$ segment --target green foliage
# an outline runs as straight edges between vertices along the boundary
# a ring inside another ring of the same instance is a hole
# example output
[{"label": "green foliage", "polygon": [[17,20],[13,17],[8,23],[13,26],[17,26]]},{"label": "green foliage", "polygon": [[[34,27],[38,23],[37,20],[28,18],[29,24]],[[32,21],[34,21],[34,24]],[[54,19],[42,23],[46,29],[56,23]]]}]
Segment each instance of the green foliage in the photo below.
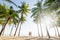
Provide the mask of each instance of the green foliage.
[{"label": "green foliage", "polygon": [[17,7],[21,8],[20,9],[19,12],[22,13],[24,13],[26,16],[29,11],[28,6],[29,8],[28,4],[25,3],[27,2],[22,2],[22,5]]},{"label": "green foliage", "polygon": [[32,17],[36,15],[38,10],[38,8],[32,8],[32,13],[34,13],[30,16]]},{"label": "green foliage", "polygon": [[[0,5],[0,9],[2,9],[0,10],[0,19],[4,20],[5,19],[6,22],[7,20],[10,17],[9,21],[8,21],[8,24],[12,24],[12,23],[16,24],[17,23],[16,21],[18,20],[19,16],[18,16],[18,13],[15,10],[14,11],[12,7],[9,8],[5,4],[4,5]],[[2,11],[1,11],[2,10]],[[16,22],[16,23],[15,22]]]},{"label": "green foliage", "polygon": [[44,5],[51,6],[51,4],[56,0],[47,0],[44,4]]},{"label": "green foliage", "polygon": [[[55,9],[56,14],[58,18],[57,22],[56,19],[55,22],[56,22],[58,23],[54,25],[60,26],[58,25],[60,25],[60,10],[59,12],[60,8],[60,0],[48,0],[43,4],[48,8],[46,9],[50,9],[51,10],[51,14]],[[53,16],[54,16],[54,15],[53,14]]]},{"label": "green foliage", "polygon": [[28,13],[30,9],[28,9],[29,7],[28,3],[27,5],[26,2],[22,2],[22,5],[17,7],[21,9],[17,11],[20,13],[20,16],[19,20],[22,24],[25,20],[26,22],[25,15],[27,15],[27,13]]},{"label": "green foliage", "polygon": [[52,10],[57,10],[60,6],[60,2],[57,0],[49,0],[47,1],[43,4],[49,7],[47,8],[50,8]]},{"label": "green foliage", "polygon": [[34,13],[30,16],[34,18],[34,23],[35,21],[37,24],[40,19],[41,13],[42,15],[42,9],[43,11],[42,6],[42,2],[38,1],[35,5],[37,7],[32,8],[32,13]]}]

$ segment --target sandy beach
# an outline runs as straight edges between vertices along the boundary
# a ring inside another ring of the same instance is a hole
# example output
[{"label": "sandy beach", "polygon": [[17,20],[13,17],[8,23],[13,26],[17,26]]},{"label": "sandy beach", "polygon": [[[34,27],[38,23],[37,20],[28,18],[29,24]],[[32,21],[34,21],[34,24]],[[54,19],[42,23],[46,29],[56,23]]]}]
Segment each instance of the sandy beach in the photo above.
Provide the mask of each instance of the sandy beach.
[{"label": "sandy beach", "polygon": [[40,37],[32,37],[24,36],[18,37],[8,36],[4,36],[6,37],[1,36],[0,39],[1,40],[60,40],[60,38],[56,37],[46,38],[48,37],[42,37],[44,38]]}]

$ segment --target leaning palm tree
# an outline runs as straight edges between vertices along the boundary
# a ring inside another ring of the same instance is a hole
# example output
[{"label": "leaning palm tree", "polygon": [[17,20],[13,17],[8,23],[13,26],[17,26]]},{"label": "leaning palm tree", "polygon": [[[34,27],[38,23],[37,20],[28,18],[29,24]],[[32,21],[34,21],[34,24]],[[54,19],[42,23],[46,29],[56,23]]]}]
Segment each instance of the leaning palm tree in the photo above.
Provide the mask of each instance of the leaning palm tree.
[{"label": "leaning palm tree", "polygon": [[[3,5],[0,4],[0,23],[2,26],[3,27],[4,22],[5,24],[5,20],[2,20],[5,18],[1,15],[4,15],[5,7],[4,9]],[[3,35],[3,34],[2,33],[2,35]]]},{"label": "leaning palm tree", "polygon": [[[4,5],[2,5],[0,4],[0,18],[1,20],[0,20],[0,23],[3,23],[2,21],[4,21],[4,24],[6,21],[4,18],[6,14],[5,14],[6,13],[6,9],[5,8]],[[5,20],[5,21],[4,20]]]},{"label": "leaning palm tree", "polygon": [[[54,11],[57,14],[56,11],[60,8],[60,1],[59,0],[48,0],[45,3],[46,6],[47,6],[48,9],[50,9],[51,12],[53,12]],[[58,28],[55,25],[56,29],[55,30]],[[55,32],[55,35],[56,35],[56,32]],[[56,25],[55,23],[54,24]],[[55,21],[56,22],[56,21]],[[59,34],[59,33],[58,34]]]},{"label": "leaning palm tree", "polygon": [[26,21],[25,17],[22,16],[20,19],[21,23],[20,21],[20,26],[18,34],[18,36],[20,36],[21,26],[24,22],[25,21]]},{"label": "leaning palm tree", "polygon": [[[15,28],[16,26],[16,25],[18,22],[19,17],[16,11],[15,10],[15,14],[12,15],[14,15],[13,18],[13,22],[12,20],[13,25],[11,29],[10,36],[11,36],[12,31],[15,24]],[[13,13],[13,12],[12,11],[12,13]],[[16,18],[15,19],[15,17],[16,17]]]},{"label": "leaning palm tree", "polygon": [[40,21],[41,33],[43,38],[42,28],[41,24],[41,20],[42,10],[42,2],[38,1],[35,5],[37,7],[32,8],[32,13],[33,13],[31,17],[34,17],[32,18],[37,17],[35,18],[37,22],[38,24]]},{"label": "leaning palm tree", "polygon": [[[1,24],[3,28],[5,21],[5,20],[0,19],[0,26]],[[4,33],[4,31],[2,34],[3,37]]]},{"label": "leaning palm tree", "polygon": [[29,8],[28,4],[25,3],[27,2],[22,2],[22,5],[17,7],[21,9],[17,11],[20,13],[20,19],[19,19],[17,27],[15,32],[14,35],[15,37],[18,27],[20,22],[20,25],[18,37],[20,35],[21,27],[22,23],[26,20],[25,17],[29,11],[28,6]]},{"label": "leaning palm tree", "polygon": [[57,19],[56,23],[57,21],[56,25],[56,29],[59,37],[60,37],[59,30],[58,32],[58,27],[60,27],[60,11],[58,11],[57,14]]},{"label": "leaning palm tree", "polygon": [[[15,10],[14,11],[12,7],[9,8],[11,9],[6,9],[6,12],[3,17],[7,20],[6,21],[2,29],[1,28],[0,37],[5,28],[7,23],[10,21],[8,20],[14,21],[16,18],[16,21],[18,17],[19,17]],[[7,15],[9,16],[6,16]]]},{"label": "leaning palm tree", "polygon": [[11,22],[13,23],[10,33],[10,37],[11,35],[15,24],[15,28],[18,22],[18,20],[14,19],[15,20]]}]

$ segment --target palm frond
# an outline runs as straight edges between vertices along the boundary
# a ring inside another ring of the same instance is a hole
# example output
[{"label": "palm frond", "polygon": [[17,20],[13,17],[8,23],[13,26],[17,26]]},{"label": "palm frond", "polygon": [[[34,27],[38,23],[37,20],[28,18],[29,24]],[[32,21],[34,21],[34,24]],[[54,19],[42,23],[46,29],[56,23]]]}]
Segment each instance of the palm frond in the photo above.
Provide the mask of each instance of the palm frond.
[{"label": "palm frond", "polygon": [[17,7],[17,6],[13,1],[9,0],[4,0],[2,1],[6,1],[13,4]]}]

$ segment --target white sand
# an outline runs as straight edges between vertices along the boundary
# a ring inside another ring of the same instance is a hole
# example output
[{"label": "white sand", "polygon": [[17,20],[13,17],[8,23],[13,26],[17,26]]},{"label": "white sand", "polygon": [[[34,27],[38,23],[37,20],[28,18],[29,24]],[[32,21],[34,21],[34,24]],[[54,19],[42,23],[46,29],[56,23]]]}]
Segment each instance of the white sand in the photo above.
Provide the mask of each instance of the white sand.
[{"label": "white sand", "polygon": [[33,40],[60,40],[60,38],[55,37],[57,38],[54,37],[50,38],[50,39],[46,37],[42,38],[43,37],[32,37],[24,36],[18,37],[8,36],[4,36],[6,37],[1,36],[0,39],[1,40],[30,40],[28,39]]}]

